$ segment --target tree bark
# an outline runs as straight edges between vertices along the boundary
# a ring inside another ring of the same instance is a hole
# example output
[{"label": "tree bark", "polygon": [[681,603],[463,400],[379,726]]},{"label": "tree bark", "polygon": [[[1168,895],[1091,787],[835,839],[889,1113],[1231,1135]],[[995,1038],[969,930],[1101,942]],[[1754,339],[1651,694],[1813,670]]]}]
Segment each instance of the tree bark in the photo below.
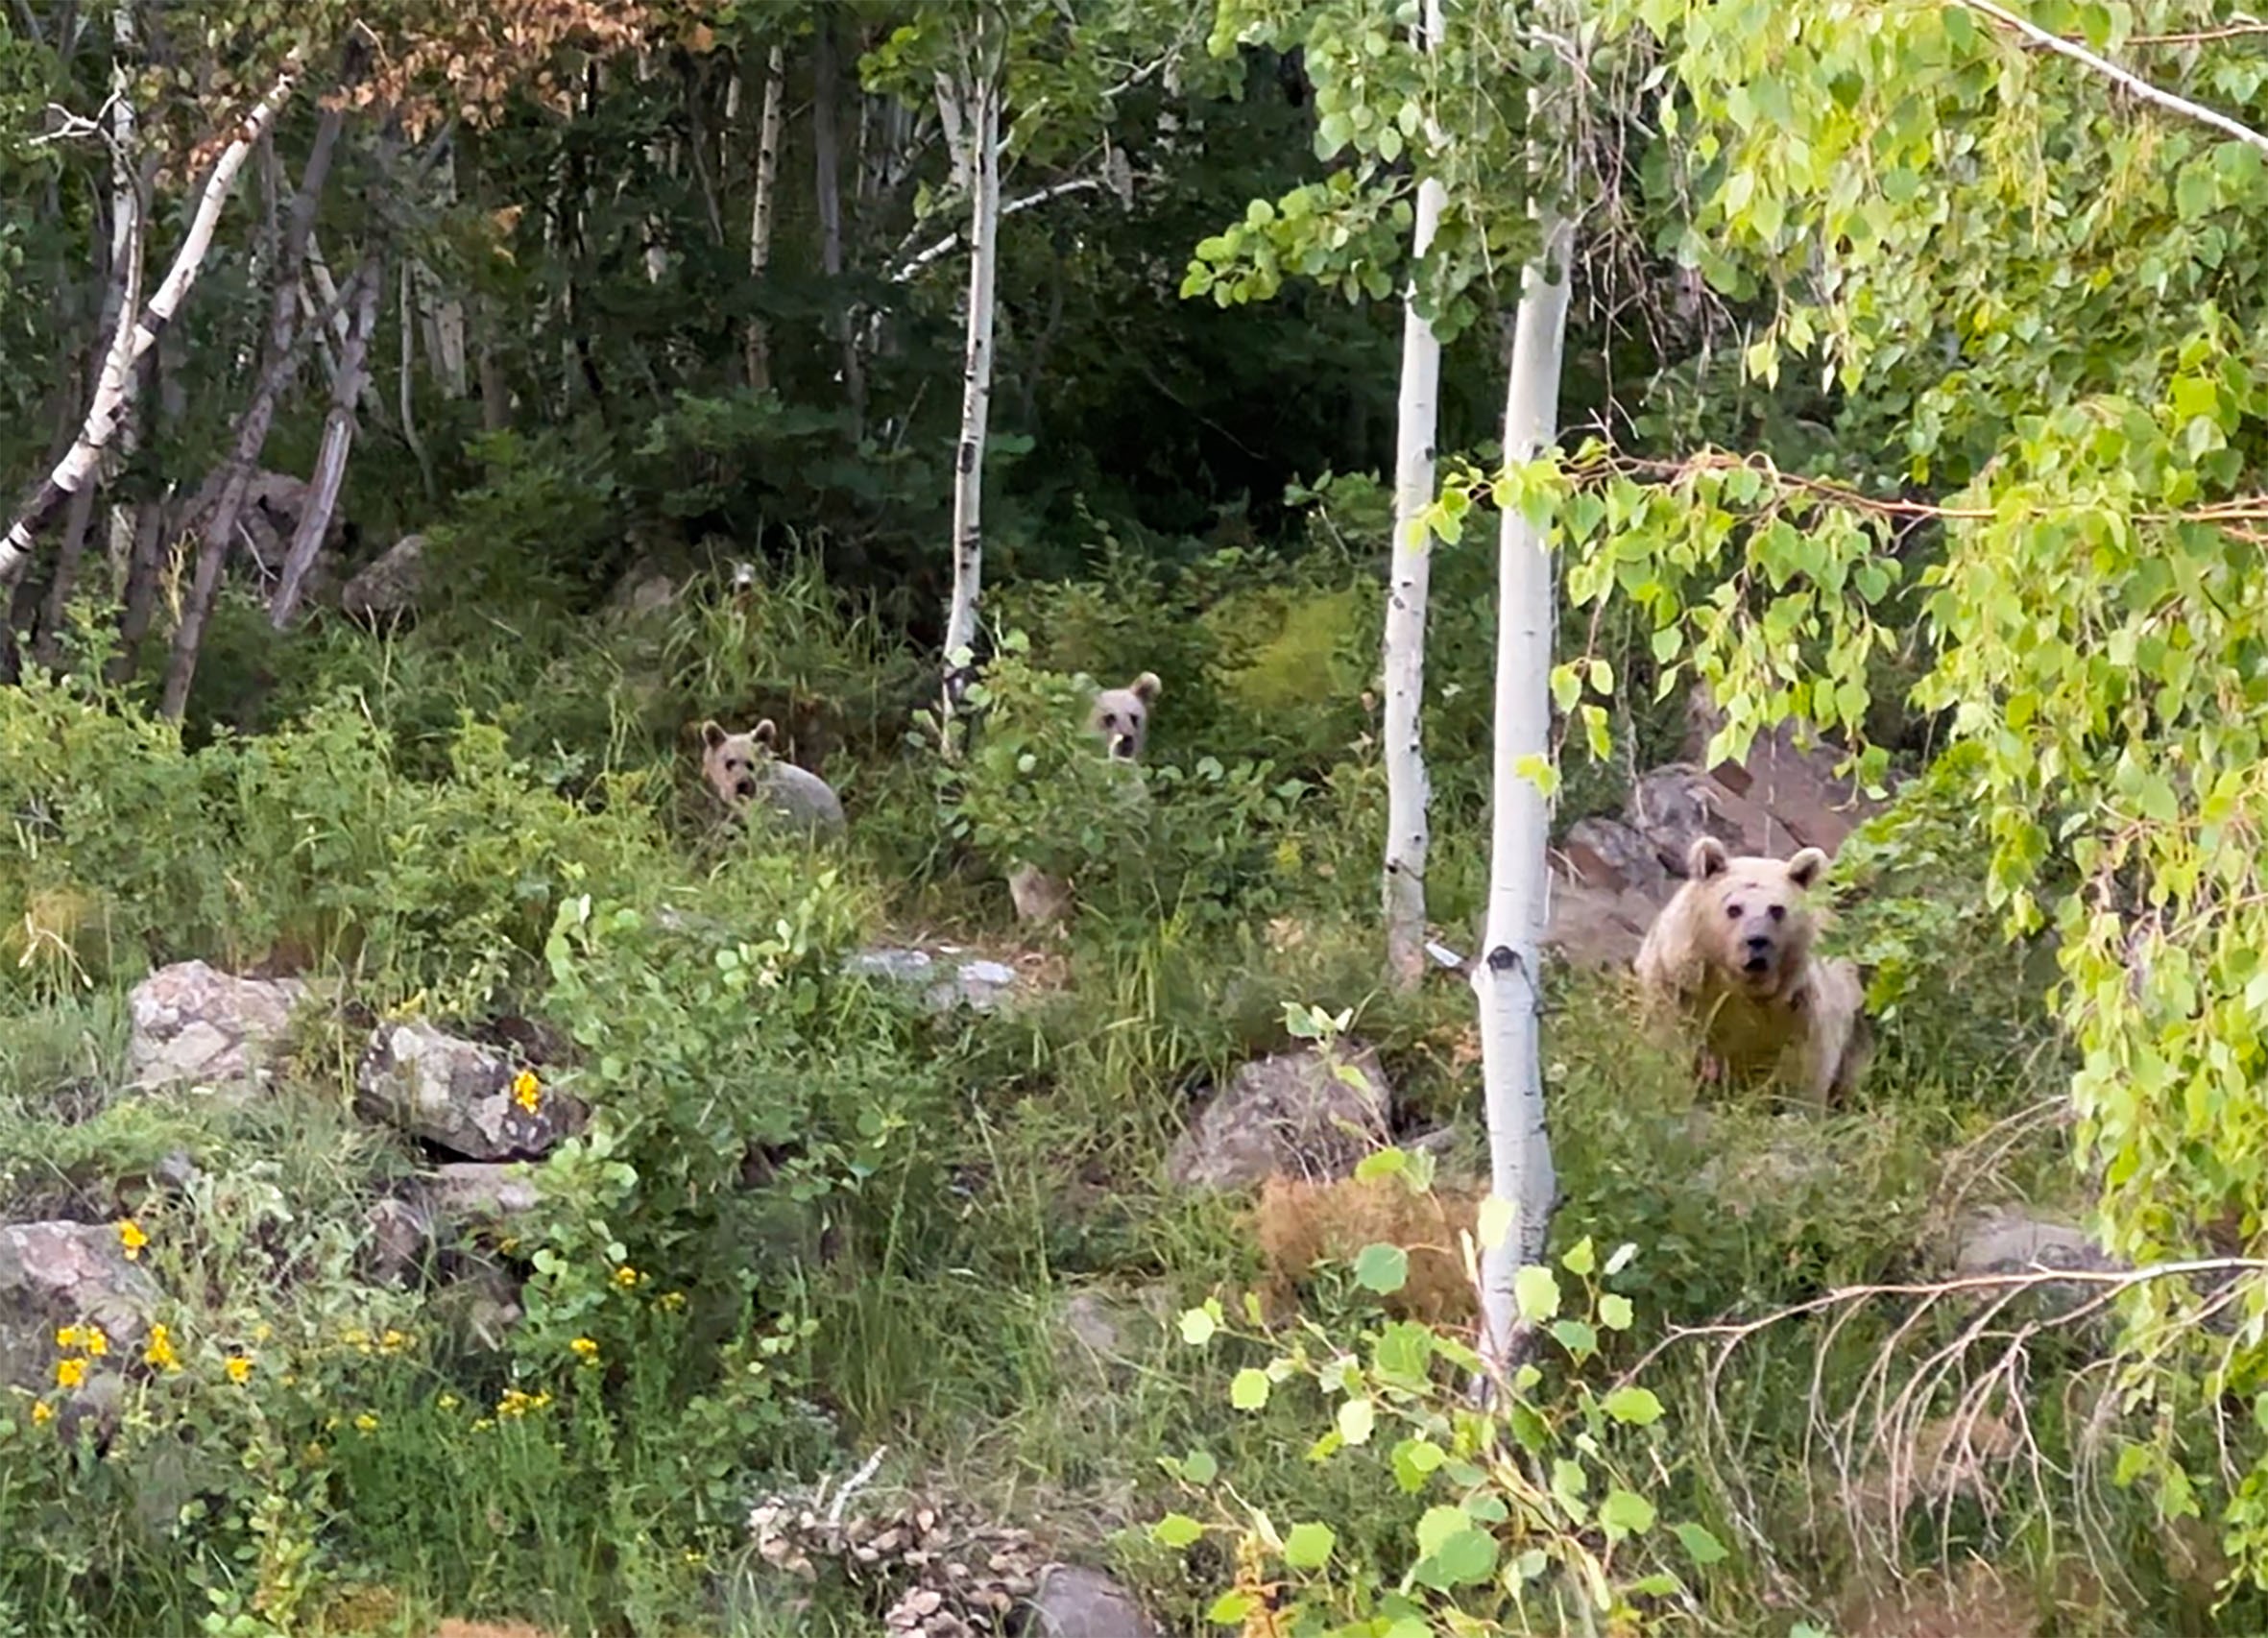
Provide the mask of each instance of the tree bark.
[{"label": "tree bark", "polygon": [[[1549,918],[1547,855],[1550,807],[1542,782],[1550,766],[1550,675],[1556,618],[1553,571],[1545,535],[1519,506],[1508,506],[1501,517],[1490,884],[1483,952],[1470,974],[1478,1003],[1494,1197],[1511,1209],[1510,1227],[1483,1256],[1483,1355],[1500,1368],[1514,1359],[1520,1340],[1513,1289],[1517,1269],[1540,1257],[1556,1195],[1540,1072],[1539,953]],[[1509,367],[1503,444],[1508,470],[1534,460],[1555,443],[1569,287],[1572,224],[1547,209],[1541,218],[1542,252],[1524,271]]]},{"label": "tree bark", "polygon": [[[138,261],[133,290],[126,299],[129,309],[140,301],[142,184],[134,157],[137,119],[130,94],[131,79],[128,68],[135,48],[135,19],[133,0],[118,0],[112,14],[112,167],[111,261],[113,269],[123,266],[131,254]],[[138,435],[134,390],[122,397],[117,428],[110,447],[106,450],[101,469],[106,484],[111,484],[135,451]],[[116,581],[122,584],[131,559],[133,537],[133,514],[113,492],[108,513],[107,551]]]},{"label": "tree bark", "polygon": [[[776,181],[783,122],[785,80],[784,47],[775,43],[768,52],[753,186],[749,268],[752,285],[760,286],[770,261],[776,196]],[[771,390],[771,369],[768,325],[760,314],[750,318],[745,340],[745,370],[750,390],[760,394]]]},{"label": "tree bark", "polygon": [[308,497],[288,549],[271,606],[272,629],[284,631],[296,614],[305,579],[328,532],[357,428],[355,413],[366,376],[369,349],[378,321],[378,299],[383,277],[374,257],[364,276],[351,327],[342,352]]},{"label": "tree bark", "polygon": [[[1421,983],[1426,968],[1426,875],[1430,844],[1430,783],[1423,755],[1422,725],[1432,538],[1420,518],[1434,501],[1441,349],[1433,325],[1418,313],[1413,277],[1406,301],[1397,428],[1395,516],[1383,644],[1384,752],[1388,811],[1381,890],[1388,981],[1405,992]],[[1446,202],[1445,186],[1429,175],[1419,181],[1413,242],[1413,257],[1421,261],[1432,246]],[[1442,27],[1439,0],[1426,0],[1424,49],[1438,52]]]},{"label": "tree bark", "polygon": [[133,367],[177,314],[208,253],[222,208],[247,157],[268,131],[298,82],[299,60],[295,54],[271,90],[244,118],[208,177],[187,234],[163,283],[130,325],[126,313],[104,367],[94,400],[70,449],[19,508],[15,518],[0,541],[0,584],[6,584],[27,558],[38,527],[94,476],[103,451],[113,435],[135,378]]},{"label": "tree bark", "polygon": [[1000,82],[997,66],[985,60],[973,68],[967,92],[972,106],[974,145],[971,197],[971,245],[961,430],[957,447],[953,527],[953,586],[944,639],[947,716],[956,708],[970,677],[981,585],[982,554],[982,475],[992,387],[999,215]]},{"label": "tree bark", "polygon": [[344,110],[330,108],[322,114],[289,213],[273,275],[274,285],[263,372],[240,420],[221,489],[204,524],[192,588],[178,627],[160,703],[160,714],[177,721],[185,708],[210,610],[231,552],[246,494],[307,329],[300,324],[298,306],[302,275],[315,217],[344,121]]},{"label": "tree bark", "polygon": [[126,572],[119,629],[120,646],[107,670],[108,681],[120,686],[131,680],[138,669],[141,646],[153,621],[162,563],[168,509],[163,498],[151,495],[137,507],[132,551]]},{"label": "tree bark", "polygon": [[822,270],[829,283],[830,329],[841,354],[841,376],[855,439],[863,433],[864,385],[855,328],[840,286],[844,262],[841,197],[839,112],[840,62],[832,10],[821,14],[815,50],[812,116],[816,203],[820,221]]},{"label": "tree bark", "polygon": [[439,500],[438,479],[427,448],[418,429],[415,417],[414,367],[416,354],[411,266],[405,259],[402,266],[399,294],[400,316],[399,336],[398,407],[402,436],[418,466],[425,497],[429,503]]}]

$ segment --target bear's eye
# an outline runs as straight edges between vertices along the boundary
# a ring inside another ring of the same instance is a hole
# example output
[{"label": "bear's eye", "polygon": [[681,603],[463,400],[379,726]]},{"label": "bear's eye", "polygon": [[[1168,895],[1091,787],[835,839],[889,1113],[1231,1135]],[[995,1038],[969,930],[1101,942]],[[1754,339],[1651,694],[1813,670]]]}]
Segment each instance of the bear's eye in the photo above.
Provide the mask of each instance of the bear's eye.
[{"label": "bear's eye", "polygon": [[1726,916],[1728,920],[1735,921],[1742,919],[1744,912],[1741,906],[1736,903],[1726,905]]},{"label": "bear's eye", "polygon": [[1771,919],[1775,923],[1783,922],[1787,912],[1785,906],[1776,904],[1771,907],[1770,914]]},{"label": "bear's eye", "polygon": [[1118,726],[1116,713],[1107,711],[1102,715],[1102,726],[1107,730],[1115,730]]}]

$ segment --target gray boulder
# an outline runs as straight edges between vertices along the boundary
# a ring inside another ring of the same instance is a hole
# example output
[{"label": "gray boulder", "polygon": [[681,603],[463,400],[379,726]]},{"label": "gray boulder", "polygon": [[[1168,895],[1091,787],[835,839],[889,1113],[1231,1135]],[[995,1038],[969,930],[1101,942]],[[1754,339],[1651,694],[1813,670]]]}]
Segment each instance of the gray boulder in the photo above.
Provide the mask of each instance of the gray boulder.
[{"label": "gray boulder", "polygon": [[1239,1069],[1227,1088],[1206,1102],[1169,1154],[1168,1176],[1177,1187],[1225,1191],[1254,1186],[1274,1174],[1320,1178],[1347,1175],[1362,1157],[1387,1143],[1391,1092],[1374,1049],[1349,1042],[1331,1052],[1307,1048],[1253,1060]]},{"label": "gray boulder", "polygon": [[525,1101],[514,1093],[515,1068],[505,1056],[487,1046],[449,1035],[420,1020],[382,1025],[375,1033],[357,1072],[357,1105],[374,1118],[458,1156],[479,1162],[540,1158],[581,1126],[588,1113],[578,1101],[546,1087]]},{"label": "gray boulder", "polygon": [[134,1085],[146,1089],[185,1082],[214,1089],[248,1089],[263,1082],[297,1006],[306,996],[306,986],[298,980],[243,978],[220,972],[200,959],[159,968],[134,987],[128,1000],[132,1027],[128,1068]]}]

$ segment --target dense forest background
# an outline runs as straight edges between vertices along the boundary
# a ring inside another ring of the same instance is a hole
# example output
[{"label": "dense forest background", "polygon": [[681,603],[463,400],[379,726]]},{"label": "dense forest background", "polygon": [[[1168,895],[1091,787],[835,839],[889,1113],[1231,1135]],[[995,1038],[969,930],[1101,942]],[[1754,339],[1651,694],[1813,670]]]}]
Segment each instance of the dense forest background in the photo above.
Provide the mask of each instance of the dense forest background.
[{"label": "dense forest background", "polygon": [[[0,1634],[421,1634],[471,1616],[609,1635],[1142,1629],[1331,1633],[1706,1630],[1865,1637],[2252,1630],[2260,1571],[2261,1056],[2259,401],[2262,28],[2192,6],[1480,5],[1134,0],[14,0],[0,16],[0,467],[20,497],[0,539]],[[1548,1253],[1518,1286],[1537,1354],[1510,1400],[1467,1399],[1472,1297],[1453,1247],[1488,1176],[1470,953],[1493,873],[1501,566],[1521,518],[1552,546],[1554,933],[1539,1070],[1559,1174]],[[1864,1096],[1825,1111],[1696,1084],[1689,1063],[1637,1044],[1623,939],[1678,879],[1701,788],[1749,802],[1759,848],[1836,847],[1826,951],[1865,962],[1878,1051]],[[1426,974],[1388,973],[1380,906],[1389,787],[1382,672],[1413,312],[1442,348],[1425,518]],[[842,795],[849,833],[810,843],[728,824],[700,774],[701,725],[758,723]],[[1572,234],[1556,442],[1507,463],[1507,370],[1551,222]],[[1160,677],[1136,803],[1084,735],[1089,693]],[[1221,1173],[1224,1108],[1261,1093],[1310,1120],[1270,1180]],[[982,498],[975,684],[944,650],[970,496]],[[1074,884],[1066,924],[1020,922],[1005,881],[1024,863]],[[987,423],[971,438],[971,335],[991,315]],[[1109,1571],[1075,1628],[1052,1563]],[[987,107],[998,112],[998,238],[981,234]]]}]

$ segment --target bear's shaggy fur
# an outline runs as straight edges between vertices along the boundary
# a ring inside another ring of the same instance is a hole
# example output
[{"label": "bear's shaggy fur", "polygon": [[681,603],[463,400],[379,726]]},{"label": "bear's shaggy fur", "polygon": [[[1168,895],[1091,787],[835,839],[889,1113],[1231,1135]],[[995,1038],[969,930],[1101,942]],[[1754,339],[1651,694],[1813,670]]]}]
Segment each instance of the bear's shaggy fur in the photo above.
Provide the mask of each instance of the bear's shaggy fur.
[{"label": "bear's shaggy fur", "polygon": [[776,729],[770,719],[760,720],[751,732],[731,735],[713,720],[702,724],[703,776],[729,809],[743,816],[757,807],[790,829],[832,836],[841,834],[846,825],[838,795],[819,777],[775,756]]},{"label": "bear's shaggy fur", "polygon": [[1102,736],[1109,756],[1122,760],[1140,761],[1146,747],[1149,711],[1162,691],[1162,683],[1157,674],[1146,671],[1124,687],[1102,689],[1097,694],[1089,721],[1090,731]]},{"label": "bear's shaggy fur", "polygon": [[1295,1312],[1297,1288],[1320,1261],[1352,1262],[1370,1243],[1390,1243],[1409,1253],[1407,1280],[1400,1290],[1381,1298],[1390,1314],[1434,1325],[1470,1326],[1478,1313],[1476,1290],[1463,1265],[1460,1233],[1474,1233],[1484,1192],[1443,1186],[1420,1193],[1399,1179],[1314,1181],[1278,1175],[1266,1179],[1254,1212],[1256,1238],[1266,1269],[1260,1294],[1264,1315],[1274,1324]]},{"label": "bear's shaggy fur", "polygon": [[1776,1079],[1823,1103],[1850,1096],[1871,1052],[1859,973],[1847,959],[1815,959],[1811,950],[1819,926],[1804,897],[1824,870],[1828,858],[1817,848],[1804,848],[1784,862],[1755,855],[1730,856],[1719,839],[1704,835],[1691,844],[1687,879],[1652,926],[1634,963],[1651,1030],[1666,1043],[1699,1028],[1704,1078]]}]

